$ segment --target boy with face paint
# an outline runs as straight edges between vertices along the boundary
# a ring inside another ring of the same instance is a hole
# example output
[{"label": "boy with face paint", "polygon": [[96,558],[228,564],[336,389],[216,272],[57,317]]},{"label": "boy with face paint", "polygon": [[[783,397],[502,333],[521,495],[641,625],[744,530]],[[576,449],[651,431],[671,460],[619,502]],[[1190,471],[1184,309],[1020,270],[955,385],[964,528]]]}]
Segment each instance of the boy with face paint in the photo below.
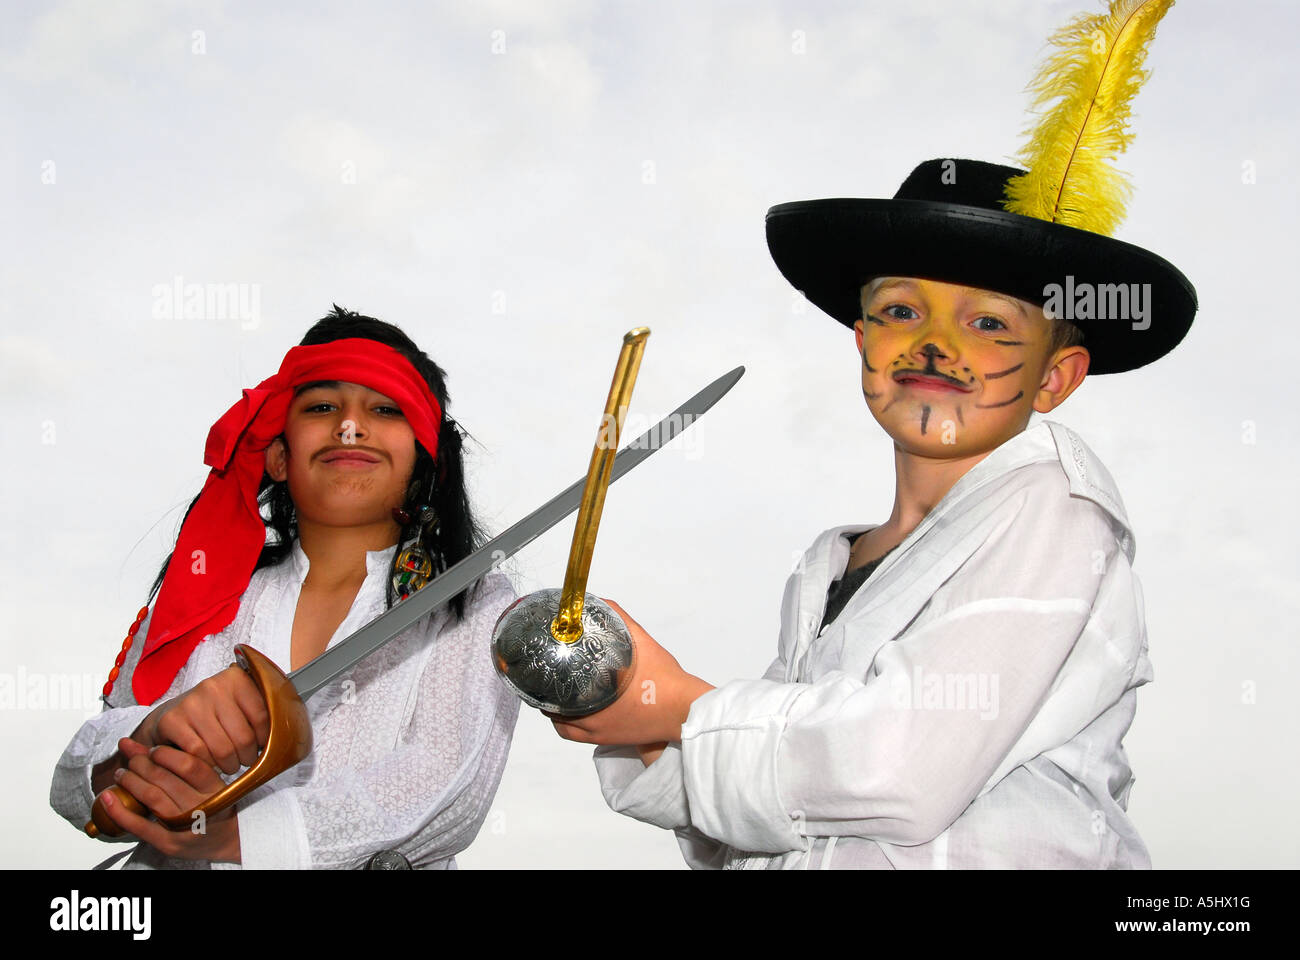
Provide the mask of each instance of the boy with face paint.
[{"label": "boy with face paint", "polygon": [[1156,361],[1183,340],[1197,311],[1195,289],[1167,260],[1113,237],[1128,187],[1107,162],[1127,143],[1128,102],[1144,78],[1145,46],[1172,0],[1111,0],[1106,14],[1078,17],[1051,38],[1057,47],[1031,86],[1045,113],[1021,155],[1029,169],[945,157],[918,164],[892,198],[815,200],[777,205],[767,215],[768,247],[783,276],[815,306],[854,331],[864,400],[894,444],[895,501],[886,522],[835,527],[817,537],[786,584],[776,658],[762,678],[714,686],[690,674],[620,609],[639,647],[636,673],[620,701],[584,719],[552,718],[561,737],[598,744],[595,760],[605,798],[616,811],[674,831],[691,866],[746,868],[1147,868],[1151,859],[1126,810],[1134,778],[1121,742],[1135,715],[1136,689],[1152,679],[1132,529],[1114,480],[1082,438],[1060,423],[1030,418],[1056,410],[1090,374],[1114,374]]},{"label": "boy with face paint", "polygon": [[[768,245],[782,273],[816,305],[853,330],[866,406],[894,443],[894,504],[886,522],[832,528],[814,541],[785,587],[777,657],[761,680],[738,680],[717,688],[687,672],[621,609],[638,645],[637,672],[621,700],[589,718],[552,720],[563,738],[600,744],[594,759],[608,805],[631,817],[674,830],[689,865],[735,868],[1150,868],[1148,851],[1126,812],[1133,776],[1121,741],[1134,717],[1137,688],[1152,679],[1132,530],[1113,478],[1078,434],[1051,420],[1029,421],[1060,406],[1090,372],[1123,372],[1160,358],[1185,337],[1197,307],[1193,285],[1166,260],[1119,240],[1005,211],[1005,186],[1024,171],[970,159],[920,163],[892,200],[812,200],[773,207],[767,217]],[[1057,316],[1051,295],[1066,279],[1107,306],[1121,283],[1149,291],[1145,316]],[[653,679],[654,703],[635,695]]]},{"label": "boy with face paint", "polygon": [[[600,745],[595,760],[605,799],[618,812],[673,830],[691,866],[743,868],[1148,868],[1150,855],[1126,812],[1133,776],[1121,742],[1134,717],[1137,688],[1152,679],[1132,532],[1118,489],[1104,466],[1078,435],[1057,422],[1030,418],[1056,409],[1091,372],[1114,373],[1153,362],[1185,336],[1196,310],[1195,290],[1181,273],[1156,255],[1109,237],[1004,210],[1007,183],[1025,171],[979,161],[940,159],[919,164],[892,200],[821,200],[779,205],[767,214],[768,245],[781,272],[816,305],[854,331],[864,400],[894,444],[895,502],[886,522],[835,527],[818,537],[786,584],[777,657],[762,679],[714,686],[688,673],[620,608],[638,645],[637,671],[620,701],[584,719],[552,718],[561,737]],[[1146,317],[1057,315],[1050,297],[1069,276],[1072,290],[1090,290],[1107,305],[1121,282],[1147,285]],[[654,682],[654,703],[636,695]]]}]

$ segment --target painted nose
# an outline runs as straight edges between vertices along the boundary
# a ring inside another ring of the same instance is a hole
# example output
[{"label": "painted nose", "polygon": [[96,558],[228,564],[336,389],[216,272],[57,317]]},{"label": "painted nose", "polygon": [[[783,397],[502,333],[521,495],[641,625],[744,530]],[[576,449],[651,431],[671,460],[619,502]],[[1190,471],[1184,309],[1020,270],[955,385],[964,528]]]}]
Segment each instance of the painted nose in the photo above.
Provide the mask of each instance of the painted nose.
[{"label": "painted nose", "polygon": [[942,359],[947,360],[952,358],[940,346],[933,341],[924,344],[919,351],[926,359],[928,366],[934,366],[938,360]]}]

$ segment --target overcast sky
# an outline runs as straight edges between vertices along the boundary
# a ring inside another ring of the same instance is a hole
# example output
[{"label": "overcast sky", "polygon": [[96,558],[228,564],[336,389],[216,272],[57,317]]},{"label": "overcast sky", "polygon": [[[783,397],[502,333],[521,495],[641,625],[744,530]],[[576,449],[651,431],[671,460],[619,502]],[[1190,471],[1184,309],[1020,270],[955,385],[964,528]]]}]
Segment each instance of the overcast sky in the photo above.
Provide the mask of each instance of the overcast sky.
[{"label": "overcast sky", "polygon": [[[0,192],[0,389],[6,470],[0,512],[0,674],[103,676],[175,535],[181,509],[202,485],[207,428],[335,303],[399,324],[449,372],[453,413],[478,440],[471,465],[476,503],[495,532],[584,473],[622,333],[642,323],[652,329],[631,409],[646,424],[737,363],[749,369],[737,388],[685,437],[612,488],[589,587],[620,602],[692,671],[716,683],[760,674],[774,656],[781,588],[796,556],[827,526],[885,521],[893,501],[892,446],[863,405],[851,334],[796,298],[766,253],[762,217],[772,204],[816,197],[890,197],[917,162],[947,155],[1008,163],[1022,145],[1029,80],[1050,32],[1100,0],[932,0],[928,2],[560,2],[236,4],[81,1],[4,6],[0,19]],[[1126,745],[1136,777],[1129,810],[1158,867],[1300,867],[1296,795],[1297,429],[1294,408],[1297,122],[1294,41],[1300,19],[1294,3],[1181,3],[1161,24],[1135,108],[1135,143],[1121,161],[1136,190],[1119,237],[1170,259],[1197,285],[1201,312],[1182,347],[1141,372],[1091,379],[1050,417],[1072,426],[1111,469],[1134,523],[1155,682],[1142,690]],[[682,866],[672,835],[612,814],[599,795],[589,748],[559,741],[545,719],[525,709],[489,825],[460,860],[462,867]],[[48,809],[50,772],[85,711],[14,706],[0,711],[10,786],[0,804],[0,866],[88,866],[107,854]],[[176,284],[240,284],[251,310],[197,318],[159,310],[160,290]],[[571,523],[519,554],[510,568],[521,591],[561,585]]]}]

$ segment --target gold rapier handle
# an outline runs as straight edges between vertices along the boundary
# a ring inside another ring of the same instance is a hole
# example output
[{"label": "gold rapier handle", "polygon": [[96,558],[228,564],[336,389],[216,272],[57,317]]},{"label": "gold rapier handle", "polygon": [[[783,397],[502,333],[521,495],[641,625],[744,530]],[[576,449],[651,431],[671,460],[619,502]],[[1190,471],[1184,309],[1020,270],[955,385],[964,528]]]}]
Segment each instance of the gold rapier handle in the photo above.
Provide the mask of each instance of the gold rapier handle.
[{"label": "gold rapier handle", "polygon": [[600,519],[620,436],[647,339],[650,333],[648,327],[638,327],[625,334],[583,491],[558,612],[551,624],[551,634],[559,642],[571,644],[581,638],[583,601]]}]

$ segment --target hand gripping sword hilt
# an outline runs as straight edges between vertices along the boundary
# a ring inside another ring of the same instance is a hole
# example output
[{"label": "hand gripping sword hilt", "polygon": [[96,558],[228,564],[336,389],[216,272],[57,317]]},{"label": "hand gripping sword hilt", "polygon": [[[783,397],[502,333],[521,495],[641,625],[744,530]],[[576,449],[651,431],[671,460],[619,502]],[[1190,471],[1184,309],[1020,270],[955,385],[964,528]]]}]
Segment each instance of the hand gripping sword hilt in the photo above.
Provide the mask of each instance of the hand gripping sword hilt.
[{"label": "hand gripping sword hilt", "polygon": [[[292,683],[274,663],[258,651],[240,643],[233,648],[238,665],[248,672],[267,704],[270,728],[267,742],[254,763],[239,777],[189,811],[173,817],[157,817],[160,823],[172,830],[190,829],[197,815],[211,816],[231,806],[250,792],[301,761],[312,751],[312,731],[306,707]],[[85,832],[92,837],[119,837],[124,832],[107,814],[100,794],[92,807],[92,820],[85,825]],[[148,815],[149,811],[133,796],[119,786],[109,787],[116,801],[139,815]]]}]

